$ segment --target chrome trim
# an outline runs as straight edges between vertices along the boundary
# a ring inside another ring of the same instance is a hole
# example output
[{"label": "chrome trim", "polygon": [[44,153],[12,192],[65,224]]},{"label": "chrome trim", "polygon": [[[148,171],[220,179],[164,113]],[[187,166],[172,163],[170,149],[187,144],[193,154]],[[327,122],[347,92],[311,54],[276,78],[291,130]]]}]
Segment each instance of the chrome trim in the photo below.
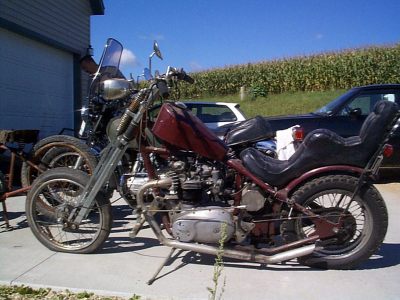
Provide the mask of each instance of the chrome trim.
[{"label": "chrome trim", "polygon": [[116,78],[118,79],[107,79],[100,83],[100,89],[101,97],[105,100],[107,101],[121,99],[127,97],[132,91],[132,84],[129,80],[122,79]]}]

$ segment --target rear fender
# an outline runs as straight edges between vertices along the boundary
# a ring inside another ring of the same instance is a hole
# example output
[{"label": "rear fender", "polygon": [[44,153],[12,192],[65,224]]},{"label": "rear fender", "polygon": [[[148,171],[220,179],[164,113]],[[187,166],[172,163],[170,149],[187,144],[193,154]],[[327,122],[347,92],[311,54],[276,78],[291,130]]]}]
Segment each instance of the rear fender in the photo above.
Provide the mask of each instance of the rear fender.
[{"label": "rear fender", "polygon": [[282,189],[278,190],[277,195],[278,199],[287,199],[292,193],[295,190],[306,182],[314,178],[326,175],[339,174],[348,174],[353,175],[358,177],[363,173],[363,169],[358,167],[345,165],[334,165],[332,166],[326,166],[314,169],[309,171],[305,173],[299,177],[293,180]]}]

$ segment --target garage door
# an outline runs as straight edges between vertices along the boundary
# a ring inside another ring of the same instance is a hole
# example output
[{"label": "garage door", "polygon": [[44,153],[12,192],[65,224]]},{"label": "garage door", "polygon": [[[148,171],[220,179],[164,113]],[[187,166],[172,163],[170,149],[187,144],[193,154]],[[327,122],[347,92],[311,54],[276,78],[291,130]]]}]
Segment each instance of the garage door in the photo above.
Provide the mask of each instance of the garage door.
[{"label": "garage door", "polygon": [[0,129],[40,129],[40,138],[57,133],[63,128],[73,128],[73,54],[56,49],[0,28]]}]

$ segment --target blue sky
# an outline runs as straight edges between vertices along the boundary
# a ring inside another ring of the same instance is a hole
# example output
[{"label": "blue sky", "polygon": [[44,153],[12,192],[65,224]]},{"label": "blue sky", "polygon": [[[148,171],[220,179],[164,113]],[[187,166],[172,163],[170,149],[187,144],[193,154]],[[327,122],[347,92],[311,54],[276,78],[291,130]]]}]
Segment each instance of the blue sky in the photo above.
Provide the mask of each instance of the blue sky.
[{"label": "blue sky", "polygon": [[332,1],[318,0],[283,0],[279,1],[267,0],[216,0],[212,1],[178,0],[155,0],[151,1],[139,0],[103,0],[105,5],[105,16],[92,16],[92,27],[91,38],[96,60],[100,57],[104,43],[108,37],[114,37],[122,43],[127,51],[122,69],[126,75],[131,71],[135,78],[148,63],[148,56],[151,52],[153,40],[158,41],[164,57],[163,61],[153,59],[153,67],[163,72],[168,65],[182,67],[188,71],[195,71],[238,64],[283,58],[287,57],[375,45],[388,45],[400,42],[400,0],[336,0]]}]

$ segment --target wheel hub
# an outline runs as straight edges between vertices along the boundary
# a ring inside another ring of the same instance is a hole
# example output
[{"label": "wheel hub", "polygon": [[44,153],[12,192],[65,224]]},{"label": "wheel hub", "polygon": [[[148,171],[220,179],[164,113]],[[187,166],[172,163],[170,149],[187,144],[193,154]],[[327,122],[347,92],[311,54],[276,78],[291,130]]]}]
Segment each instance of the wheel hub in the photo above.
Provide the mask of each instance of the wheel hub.
[{"label": "wheel hub", "polygon": [[344,244],[352,239],[356,233],[357,227],[356,221],[353,215],[344,209],[342,208],[337,208],[331,207],[333,208],[326,208],[322,210],[319,214],[326,219],[331,222],[339,224],[334,236],[328,239],[335,239],[335,244]]}]

